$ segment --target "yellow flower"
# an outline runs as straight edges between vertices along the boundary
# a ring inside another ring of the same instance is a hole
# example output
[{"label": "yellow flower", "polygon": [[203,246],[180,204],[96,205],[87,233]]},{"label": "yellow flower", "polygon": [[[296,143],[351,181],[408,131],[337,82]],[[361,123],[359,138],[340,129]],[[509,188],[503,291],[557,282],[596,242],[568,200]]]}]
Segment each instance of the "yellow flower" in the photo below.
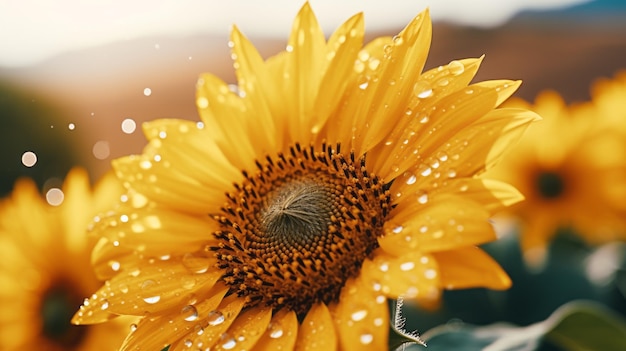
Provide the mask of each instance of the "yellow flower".
[{"label": "yellow flower", "polygon": [[501,163],[489,172],[489,176],[511,183],[521,191],[527,200],[510,208],[510,213],[520,217],[522,221],[522,245],[530,259],[539,259],[544,256],[546,245],[560,228],[572,228],[590,243],[595,244],[626,237],[626,135],[624,127],[626,100],[626,76],[622,75],[611,84],[606,82],[599,84],[592,102],[568,106],[556,92],[545,92],[539,95],[532,106],[522,101],[510,101],[511,105],[532,109],[543,117],[543,121],[532,125],[512,153]]},{"label": "yellow flower", "polygon": [[[235,27],[230,40],[238,82],[236,91],[212,75],[203,74],[198,83],[197,103],[202,121],[160,120],[143,125],[149,143],[143,154],[114,160],[114,168],[130,193],[116,211],[94,223],[94,232],[103,237],[94,252],[95,268],[107,283],[75,314],[75,323],[96,323],[106,320],[109,314],[144,316],[122,348],[152,350],[171,344],[170,351],[189,347],[219,349],[289,350],[386,349],[389,318],[386,299],[400,296],[430,301],[438,298],[442,288],[486,287],[504,290],[511,282],[498,265],[476,245],[496,238],[488,220],[492,213],[522,197],[508,184],[477,178],[478,173],[493,165],[512,140],[516,139],[537,115],[525,110],[495,108],[515,91],[520,82],[501,80],[469,85],[482,59],[461,59],[422,73],[431,39],[429,12],[420,13],[398,36],[378,38],[363,47],[363,16],[354,15],[326,40],[308,4],[304,5],[296,19],[285,51],[264,61],[254,47]],[[112,260],[121,269],[110,270]]]},{"label": "yellow flower", "polygon": [[[113,204],[119,197],[121,190],[114,177],[101,183],[92,195],[90,191],[86,172],[76,168],[69,173],[63,188],[64,200],[59,206],[51,206],[42,199],[33,181],[24,179],[17,182],[12,195],[0,203],[0,284],[2,288],[0,294],[0,348],[6,350],[117,350],[128,330],[128,324],[115,323],[99,326],[73,326],[69,321],[85,296],[101,285],[92,272],[89,255],[95,241],[85,236],[85,229],[95,213]],[[61,193],[52,191],[49,196],[54,203],[61,199]]]}]

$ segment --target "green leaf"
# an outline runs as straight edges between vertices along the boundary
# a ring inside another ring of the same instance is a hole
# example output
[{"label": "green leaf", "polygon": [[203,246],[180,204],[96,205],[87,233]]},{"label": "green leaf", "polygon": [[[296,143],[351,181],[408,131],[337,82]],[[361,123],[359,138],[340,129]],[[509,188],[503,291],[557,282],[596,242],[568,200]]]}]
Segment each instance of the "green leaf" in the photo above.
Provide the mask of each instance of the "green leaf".
[{"label": "green leaf", "polygon": [[446,324],[432,329],[422,335],[428,346],[427,350],[417,345],[406,344],[397,348],[396,351],[405,350],[441,351],[445,350],[466,351],[527,351],[537,349],[544,338],[565,350],[572,351],[590,351],[594,350],[611,351],[621,351],[626,350],[626,323],[622,317],[600,304],[589,302],[575,301],[563,305],[544,321],[523,327],[502,323],[493,324],[488,326],[476,326],[459,323]]}]

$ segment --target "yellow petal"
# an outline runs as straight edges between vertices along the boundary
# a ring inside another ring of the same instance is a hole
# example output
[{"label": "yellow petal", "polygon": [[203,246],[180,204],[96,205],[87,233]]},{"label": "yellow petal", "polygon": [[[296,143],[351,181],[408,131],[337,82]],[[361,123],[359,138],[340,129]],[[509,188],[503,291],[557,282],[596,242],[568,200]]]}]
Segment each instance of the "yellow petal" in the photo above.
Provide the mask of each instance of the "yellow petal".
[{"label": "yellow petal", "polygon": [[412,88],[420,75],[428,54],[432,33],[432,26],[428,9],[418,15],[395,37],[391,45],[384,47],[381,59],[381,66],[375,79],[368,83],[364,100],[360,102],[362,106],[357,116],[363,116],[362,119],[355,118],[355,126],[362,129],[363,134],[355,140],[355,150],[358,156],[368,151],[383,140],[396,126],[396,120],[405,115],[406,103],[414,93]]},{"label": "yellow petal", "polygon": [[[190,212],[203,215],[215,212],[221,205],[224,189],[229,189],[233,181],[241,178],[240,172],[231,165],[214,143],[207,140],[207,135],[193,123],[173,120],[160,120],[144,124],[145,133],[151,140],[143,154],[116,159],[112,163],[117,175],[126,185],[156,201],[178,208],[183,208]],[[170,138],[166,144],[162,138]]]},{"label": "yellow petal", "polygon": [[221,336],[222,340],[215,345],[214,350],[252,350],[260,337],[261,337],[267,328],[271,318],[272,312],[271,307],[254,307],[247,310],[239,315],[230,327],[226,333]]},{"label": "yellow petal", "polygon": [[254,161],[256,154],[254,143],[255,137],[241,138],[241,132],[252,133],[256,132],[250,129],[246,106],[241,97],[232,92],[226,83],[214,75],[208,74],[203,74],[198,81],[196,102],[200,116],[205,124],[207,139],[214,140],[229,161],[239,169],[248,169],[254,166]]},{"label": "yellow petal", "polygon": [[[125,267],[123,262],[128,255],[137,252],[149,257],[169,255],[174,256],[182,256],[187,253],[198,251],[209,245],[217,245],[217,240],[206,234],[217,230],[217,224],[205,216],[200,218],[155,207],[142,209],[141,215],[128,206],[122,206],[115,212],[111,212],[106,216],[99,217],[97,222],[92,225],[91,232],[102,237],[92,252],[92,263],[100,278],[108,279],[120,269]],[[112,265],[117,267],[112,270]]]},{"label": "yellow petal", "polygon": [[190,334],[188,338],[180,339],[169,348],[173,351],[188,350],[191,348],[202,349],[208,349],[213,350],[216,345],[222,346],[226,344],[234,346],[233,342],[234,338],[226,332],[229,328],[239,316],[245,302],[245,299],[238,297],[235,293],[223,299],[219,306],[215,310],[211,311],[207,314],[206,322],[207,326],[200,333]]},{"label": "yellow petal", "polygon": [[[233,27],[231,34],[231,42],[239,88],[246,96],[242,99],[246,104],[248,114],[244,125],[247,125],[246,132],[252,143],[261,155],[274,151],[281,142],[283,128],[268,104],[267,95],[275,91],[274,83],[269,75],[262,58],[252,43],[239,31],[237,27]],[[228,116],[216,116],[223,119]]]},{"label": "yellow petal", "polygon": [[321,80],[324,74],[323,67],[326,41],[320,26],[309,4],[305,3],[300,10],[294,21],[288,44],[283,82],[284,88],[288,89],[289,98],[283,100],[285,110],[287,114],[285,121],[287,125],[289,138],[293,142],[297,141],[304,143],[310,140],[311,114],[317,93],[319,89]]},{"label": "yellow petal", "polygon": [[387,252],[397,256],[401,256],[418,249],[422,252],[426,252],[450,250],[461,246],[476,245],[495,240],[496,236],[492,227],[488,221],[490,213],[480,204],[460,196],[444,195],[431,200],[424,204],[420,204],[420,196],[416,195],[414,201],[409,201],[410,205],[406,206],[385,223],[384,227],[385,235],[378,240],[381,248]]},{"label": "yellow petal", "polygon": [[311,307],[300,327],[297,340],[295,347],[295,351],[333,351],[337,350],[337,336],[330,312],[324,303],[317,303]]},{"label": "yellow petal", "polygon": [[357,75],[350,80],[349,85],[345,90],[342,100],[343,101],[328,119],[320,136],[321,139],[325,135],[328,142],[333,143],[341,141],[349,147],[353,147],[353,143],[356,133],[360,133],[361,128],[354,128],[363,125],[361,119],[365,116],[359,116],[358,112],[362,107],[366,95],[370,80],[375,76],[380,66],[380,56],[382,56],[383,48],[392,43],[392,37],[379,37],[370,42],[358,53],[354,69]]},{"label": "yellow petal", "polygon": [[274,315],[265,332],[261,338],[254,347],[254,351],[293,350],[295,345],[299,326],[296,313],[283,308]]},{"label": "yellow petal", "polygon": [[73,318],[72,323],[77,324],[89,324],[98,323],[108,319],[111,313],[141,316],[148,312],[159,312],[173,307],[182,305],[191,293],[195,293],[201,290],[209,290],[222,275],[221,271],[213,269],[208,269],[210,263],[205,263],[206,270],[197,270],[197,266],[192,266],[193,272],[183,261],[173,260],[162,261],[151,259],[153,260],[136,261],[136,267],[130,267],[109,280],[95,293],[85,301]]},{"label": "yellow petal", "polygon": [[[368,153],[368,161],[374,169],[391,169],[393,172],[391,176],[406,171],[399,166],[400,154],[406,153],[407,144],[403,141],[410,142],[412,139],[428,133],[434,122],[429,115],[439,107],[442,98],[466,87],[475,75],[482,61],[482,57],[477,59],[454,60],[445,66],[440,66],[424,73],[414,85],[414,94],[405,104],[405,110],[400,114],[402,118],[398,120],[396,125],[384,141]],[[430,90],[433,94],[425,98],[418,97],[420,89]]]},{"label": "yellow petal", "polygon": [[440,293],[439,282],[438,266],[437,262],[432,255],[415,251],[410,252],[400,257],[396,257],[379,250],[372,259],[365,260],[362,267],[363,278],[367,285],[373,287],[374,291],[378,291],[388,297],[395,298],[399,296],[429,300],[437,299]]},{"label": "yellow petal", "polygon": [[509,288],[511,285],[511,280],[495,260],[478,247],[470,246],[449,251],[437,252],[432,254],[438,263],[441,282],[441,286],[446,289],[459,289],[481,287],[500,290]]},{"label": "yellow petal", "polygon": [[189,335],[193,336],[204,331],[209,325],[208,317],[210,312],[215,310],[222,300],[228,289],[226,286],[220,285],[211,290],[203,300],[198,302],[188,301],[191,303],[180,308],[180,312],[175,314],[168,314],[156,317],[146,318],[141,319],[135,330],[130,333],[122,345],[121,350],[160,350],[170,344],[173,340],[177,340]]},{"label": "yellow petal", "polygon": [[341,293],[339,301],[333,309],[333,316],[334,316],[340,343],[343,350],[350,350],[354,349],[363,350],[374,350],[374,351],[386,349],[388,340],[389,322],[389,314],[388,310],[387,299],[378,292],[373,291],[373,286],[366,284],[361,277],[347,281]]},{"label": "yellow petal", "polygon": [[313,110],[312,115],[311,125],[307,126],[313,134],[319,133],[319,137],[326,138],[325,134],[320,132],[330,116],[342,100],[347,86],[354,73],[352,69],[358,53],[362,46],[364,33],[364,23],[362,14],[357,14],[344,23],[338,30],[334,32],[330,38],[326,47],[326,53],[325,68],[321,70],[324,74],[319,88],[317,92],[317,96]]}]

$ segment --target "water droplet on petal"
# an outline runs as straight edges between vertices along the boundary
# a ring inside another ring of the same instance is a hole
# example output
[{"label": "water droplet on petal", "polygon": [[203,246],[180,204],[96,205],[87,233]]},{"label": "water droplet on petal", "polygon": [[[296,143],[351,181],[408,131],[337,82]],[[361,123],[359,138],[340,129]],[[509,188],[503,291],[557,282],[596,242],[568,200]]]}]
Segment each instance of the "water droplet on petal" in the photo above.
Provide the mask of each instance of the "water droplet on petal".
[{"label": "water droplet on petal", "polygon": [[104,299],[101,304],[101,309],[104,310],[108,309],[109,305],[109,304],[108,300]]},{"label": "water droplet on petal", "polygon": [[400,270],[405,271],[409,271],[415,268],[415,266],[414,262],[410,261],[406,262],[405,262],[401,264],[400,265]]},{"label": "water droplet on petal", "polygon": [[437,276],[437,272],[433,269],[429,269],[424,272],[424,276],[428,279],[433,279]]},{"label": "water droplet on petal", "polygon": [[196,308],[192,305],[188,305],[184,307],[183,307],[181,311],[181,315],[182,314],[185,321],[193,321],[197,319],[198,317],[198,312]]},{"label": "water droplet on petal", "polygon": [[268,325],[268,329],[270,338],[276,339],[282,337],[284,333],[282,326],[279,323],[273,322]]},{"label": "water droplet on petal", "polygon": [[359,340],[363,345],[368,345],[372,343],[374,338],[372,334],[370,333],[364,333],[360,335]]},{"label": "water droplet on petal", "polygon": [[459,61],[455,60],[452,60],[448,65],[448,69],[451,74],[457,76],[455,75],[459,75],[463,73],[465,68],[463,63]]},{"label": "water droplet on petal", "polygon": [[409,185],[411,185],[415,183],[417,179],[418,178],[414,175],[412,175],[406,180],[406,184]]},{"label": "water droplet on petal", "polygon": [[150,304],[154,304],[160,301],[160,296],[157,295],[153,296],[147,297],[143,299],[146,303]]},{"label": "water droplet on petal", "polygon": [[429,83],[425,81],[419,81],[414,84],[413,91],[416,96],[421,99],[424,99],[429,97],[433,95],[433,92],[431,87]]},{"label": "water droplet on petal", "polygon": [[137,324],[133,324],[135,323],[131,324],[130,325],[130,332],[133,332],[137,330]]},{"label": "water droplet on petal", "polygon": [[236,340],[228,334],[226,333],[224,333],[220,338],[222,342],[222,348],[228,350],[233,349],[236,345]]},{"label": "water droplet on petal", "polygon": [[214,311],[216,310],[208,312],[207,322],[209,325],[214,326],[222,324],[225,320],[225,319],[224,315],[219,311]]},{"label": "water droplet on petal", "polygon": [[193,344],[192,340],[188,339],[187,338],[184,342],[184,345],[188,348],[190,348]]},{"label": "water droplet on petal", "polygon": [[366,317],[368,313],[367,309],[358,309],[358,310],[352,313],[351,315],[351,319],[356,322],[363,320]]},{"label": "water droplet on petal", "polygon": [[401,232],[402,232],[403,228],[403,226],[399,225],[397,226],[392,230],[393,232],[393,233],[397,234]]},{"label": "water droplet on petal", "polygon": [[417,199],[418,203],[422,204],[426,204],[428,201],[428,195],[425,191],[421,191],[423,192],[418,193],[418,195]]}]

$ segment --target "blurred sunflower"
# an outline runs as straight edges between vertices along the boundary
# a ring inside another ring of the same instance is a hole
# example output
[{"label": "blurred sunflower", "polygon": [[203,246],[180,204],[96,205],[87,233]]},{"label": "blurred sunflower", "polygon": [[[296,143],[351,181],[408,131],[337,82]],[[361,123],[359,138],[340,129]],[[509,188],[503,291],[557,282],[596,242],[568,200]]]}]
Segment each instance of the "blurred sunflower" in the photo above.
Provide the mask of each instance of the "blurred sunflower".
[{"label": "blurred sunflower", "polygon": [[354,15],[326,40],[308,4],[304,5],[296,18],[286,50],[264,61],[250,42],[235,27],[230,40],[238,81],[236,90],[209,73],[198,80],[197,101],[202,123],[170,119],[143,124],[149,143],[143,154],[114,160],[114,168],[130,193],[114,212],[95,221],[93,231],[102,238],[94,251],[94,266],[100,277],[108,281],[76,314],[73,321],[80,324],[104,322],[112,314],[144,316],[121,349],[159,349],[171,344],[170,350],[193,348],[266,350],[343,349],[379,350],[387,348],[389,317],[387,299],[402,296],[423,301],[437,300],[442,288],[487,287],[497,289],[509,288],[510,280],[500,267],[476,245],[496,238],[487,218],[494,212],[522,198],[510,185],[477,177],[485,168],[491,166],[537,115],[522,109],[495,109],[518,88],[519,81],[490,81],[469,85],[482,59],[458,60],[422,73],[431,40],[431,23],[428,12],[420,13],[398,36],[378,38],[363,47],[363,16]]},{"label": "blurred sunflower", "polygon": [[533,124],[512,153],[496,167],[490,170],[487,176],[511,183],[521,191],[527,200],[510,207],[508,211],[521,219],[522,247],[529,259],[542,261],[548,243],[560,229],[573,230],[592,245],[626,237],[626,143],[624,103],[626,96],[626,76],[622,76],[621,81],[617,81],[609,87],[607,82],[601,83],[604,88],[597,89],[591,102],[567,106],[558,93],[548,91],[539,95],[533,105],[520,100],[512,100],[506,105],[531,109],[545,118],[541,123]]},{"label": "blurred sunflower", "polygon": [[85,229],[95,213],[114,203],[122,192],[114,176],[107,181],[102,181],[92,195],[86,172],[80,169],[73,169],[69,174],[60,193],[53,190],[49,194],[53,202],[64,201],[59,206],[52,206],[42,199],[33,181],[25,178],[17,182],[12,195],[0,203],[0,280],[2,288],[0,295],[0,343],[2,350],[116,350],[122,342],[130,324],[115,323],[99,326],[75,326],[70,323],[71,317],[86,295],[101,285],[90,268],[90,252],[95,242],[86,236]]}]

